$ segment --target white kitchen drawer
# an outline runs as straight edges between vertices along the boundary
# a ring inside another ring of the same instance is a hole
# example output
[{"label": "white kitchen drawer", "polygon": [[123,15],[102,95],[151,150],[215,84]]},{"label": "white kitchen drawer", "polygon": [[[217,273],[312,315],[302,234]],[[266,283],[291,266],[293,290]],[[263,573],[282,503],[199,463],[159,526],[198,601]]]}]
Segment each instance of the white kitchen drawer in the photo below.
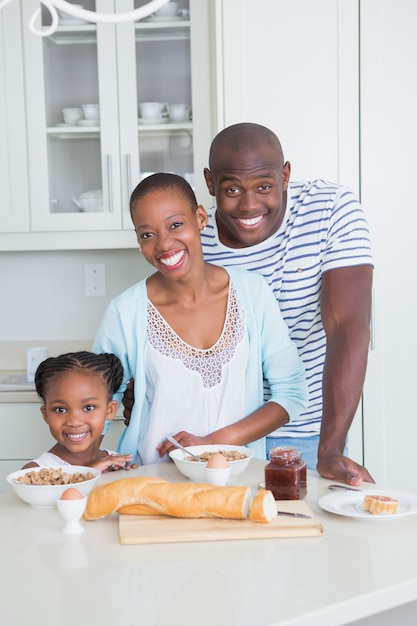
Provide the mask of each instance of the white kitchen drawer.
[{"label": "white kitchen drawer", "polygon": [[27,459],[32,459],[53,446],[54,440],[50,434],[48,426],[44,421],[40,412],[40,403],[0,403],[0,428],[2,435],[0,439],[0,460]]},{"label": "white kitchen drawer", "polygon": [[2,492],[11,491],[11,486],[7,483],[6,479],[7,475],[13,472],[21,469],[21,467],[30,459],[24,459],[21,460],[0,461],[0,493]]}]

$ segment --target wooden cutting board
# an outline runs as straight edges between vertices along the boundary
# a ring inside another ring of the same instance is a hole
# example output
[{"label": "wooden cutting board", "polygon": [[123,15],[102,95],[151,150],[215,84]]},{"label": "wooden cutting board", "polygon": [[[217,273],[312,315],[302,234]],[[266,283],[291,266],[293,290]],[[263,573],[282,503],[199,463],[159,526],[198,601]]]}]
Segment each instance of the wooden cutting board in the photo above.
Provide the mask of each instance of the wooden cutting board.
[{"label": "wooden cutting board", "polygon": [[121,544],[144,544],[205,541],[281,538],[322,536],[324,529],[305,501],[279,501],[277,505],[278,510],[301,513],[312,515],[310,519],[291,517],[280,515],[270,523],[257,523],[249,520],[201,519],[192,519],[158,516],[119,515],[119,538]]}]

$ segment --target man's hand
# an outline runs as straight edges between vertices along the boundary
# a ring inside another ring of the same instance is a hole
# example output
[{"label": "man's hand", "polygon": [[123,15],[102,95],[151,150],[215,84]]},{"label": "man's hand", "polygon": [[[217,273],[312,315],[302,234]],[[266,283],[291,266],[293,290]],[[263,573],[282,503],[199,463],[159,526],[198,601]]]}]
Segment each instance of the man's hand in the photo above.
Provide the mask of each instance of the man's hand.
[{"label": "man's hand", "polygon": [[319,455],[317,466],[318,473],[324,478],[339,481],[354,486],[359,486],[363,482],[375,483],[375,481],[369,473],[366,468],[339,453],[337,454],[326,454]]},{"label": "man's hand", "polygon": [[132,408],[134,404],[134,381],[132,377],[128,383],[125,391],[122,398],[122,403],[124,407],[123,413],[124,419],[124,425],[129,426]]}]

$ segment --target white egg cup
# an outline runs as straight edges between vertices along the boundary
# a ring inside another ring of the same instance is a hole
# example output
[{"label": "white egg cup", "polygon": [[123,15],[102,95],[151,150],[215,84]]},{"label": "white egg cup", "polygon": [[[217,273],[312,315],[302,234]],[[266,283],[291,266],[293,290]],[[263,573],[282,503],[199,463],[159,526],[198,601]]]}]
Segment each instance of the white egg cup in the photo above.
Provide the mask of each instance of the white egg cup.
[{"label": "white egg cup", "polygon": [[227,468],[205,468],[205,477],[207,482],[214,485],[219,486],[225,486],[229,479],[231,471],[230,464]]},{"label": "white egg cup", "polygon": [[66,523],[62,530],[63,533],[70,534],[75,534],[84,532],[84,528],[80,522],[86,506],[87,500],[87,496],[82,498],[73,500],[66,500],[58,499],[56,503],[57,508],[61,516],[65,521]]}]

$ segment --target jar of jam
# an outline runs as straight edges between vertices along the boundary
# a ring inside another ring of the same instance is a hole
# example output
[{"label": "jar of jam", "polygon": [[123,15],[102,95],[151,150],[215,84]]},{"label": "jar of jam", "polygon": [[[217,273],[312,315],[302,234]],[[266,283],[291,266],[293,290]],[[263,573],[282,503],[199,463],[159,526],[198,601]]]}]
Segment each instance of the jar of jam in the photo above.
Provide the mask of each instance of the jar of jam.
[{"label": "jar of jam", "polygon": [[301,499],[307,494],[307,469],[306,464],[301,457],[301,449],[277,447],[270,450],[270,462],[265,468],[265,488],[271,491],[276,500],[296,500]]}]

